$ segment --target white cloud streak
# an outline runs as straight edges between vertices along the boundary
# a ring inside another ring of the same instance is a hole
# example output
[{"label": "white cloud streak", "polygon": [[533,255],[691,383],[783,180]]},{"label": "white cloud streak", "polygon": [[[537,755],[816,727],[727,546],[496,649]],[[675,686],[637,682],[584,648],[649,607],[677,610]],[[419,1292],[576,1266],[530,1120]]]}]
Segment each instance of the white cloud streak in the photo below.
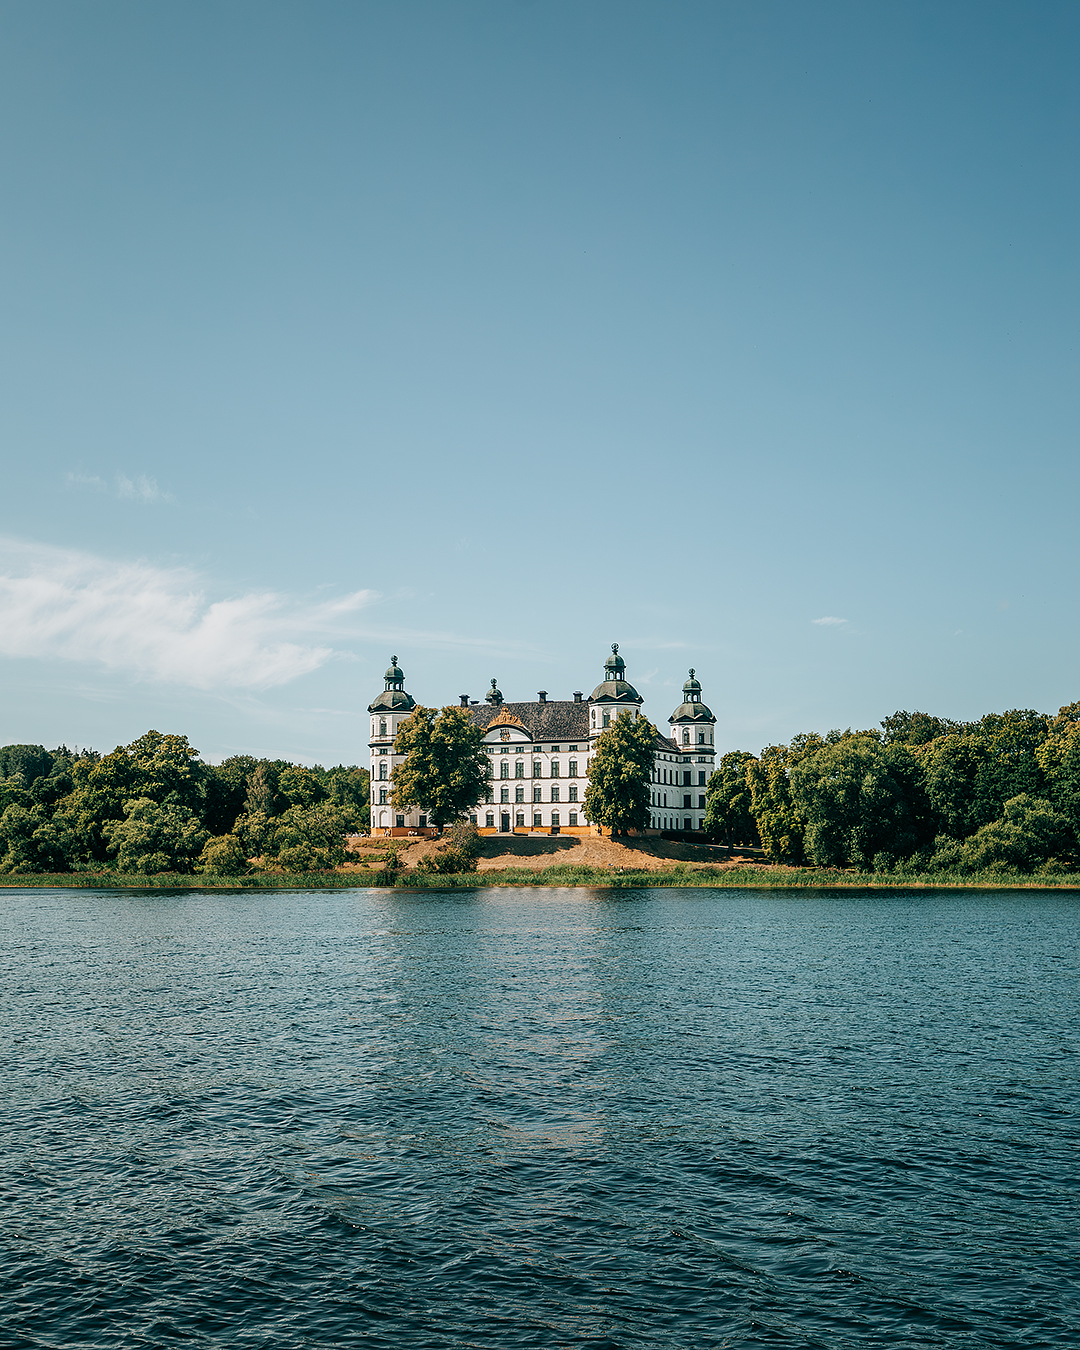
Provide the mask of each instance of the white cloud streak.
[{"label": "white cloud streak", "polygon": [[173,502],[173,497],[159,487],[154,478],[141,474],[133,478],[121,473],[116,474],[111,482],[96,475],[82,475],[69,472],[66,476],[67,487],[106,493],[122,500],[133,501],[143,505],[148,505]]},{"label": "white cloud streak", "polygon": [[834,616],[825,616],[823,617],[811,620],[811,622],[817,625],[830,626],[845,625],[849,620]]},{"label": "white cloud streak", "polygon": [[372,591],[306,604],[270,590],[215,600],[208,599],[195,574],[184,568],[165,569],[141,562],[129,563],[0,537],[0,656],[52,659],[94,665],[135,677],[206,689],[261,689],[287,683],[322,666],[335,652],[325,639],[345,633],[345,619],[374,599]]}]

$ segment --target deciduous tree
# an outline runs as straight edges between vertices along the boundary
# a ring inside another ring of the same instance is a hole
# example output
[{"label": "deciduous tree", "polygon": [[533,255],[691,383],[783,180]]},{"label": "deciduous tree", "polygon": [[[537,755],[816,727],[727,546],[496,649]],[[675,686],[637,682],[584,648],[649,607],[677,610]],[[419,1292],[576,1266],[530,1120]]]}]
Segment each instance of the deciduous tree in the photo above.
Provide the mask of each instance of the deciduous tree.
[{"label": "deciduous tree", "polygon": [[435,826],[444,826],[470,810],[485,798],[490,780],[490,765],[483,741],[483,732],[464,709],[451,706],[439,710],[418,706],[399,728],[394,745],[394,752],[406,758],[393,769],[391,799],[394,806],[402,810],[414,807],[426,812]]},{"label": "deciduous tree", "polygon": [[612,834],[621,834],[630,829],[645,831],[650,819],[651,779],[655,761],[657,731],[654,725],[644,717],[623,712],[596,738],[589,763],[589,780],[584,800],[584,811],[587,819],[611,830]]}]

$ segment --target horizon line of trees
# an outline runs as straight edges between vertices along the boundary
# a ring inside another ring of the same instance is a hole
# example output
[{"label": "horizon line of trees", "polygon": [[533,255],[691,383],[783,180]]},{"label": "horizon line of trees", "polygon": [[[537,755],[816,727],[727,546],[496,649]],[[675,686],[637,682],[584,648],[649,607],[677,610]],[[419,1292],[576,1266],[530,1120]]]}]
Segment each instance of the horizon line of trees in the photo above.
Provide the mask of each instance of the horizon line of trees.
[{"label": "horizon line of trees", "polygon": [[758,755],[736,750],[723,755],[708,784],[705,828],[713,839],[734,846],[760,846],[773,862],[899,873],[1061,871],[1080,865],[1080,704],[1064,705],[1055,716],[1024,709],[988,714],[973,722],[959,722],[920,712],[899,711],[884,719],[879,728],[801,734],[785,745],[768,745]]},{"label": "horizon line of trees", "polygon": [[60,746],[50,751],[39,745],[0,746],[0,874],[113,870],[147,876],[167,872],[237,875],[251,870],[253,858],[267,866],[292,871],[322,870],[345,861],[345,834],[366,828],[369,799],[369,771],[356,765],[309,766],[237,754],[216,765],[204,762],[185,736],[152,731],[108,754]]}]

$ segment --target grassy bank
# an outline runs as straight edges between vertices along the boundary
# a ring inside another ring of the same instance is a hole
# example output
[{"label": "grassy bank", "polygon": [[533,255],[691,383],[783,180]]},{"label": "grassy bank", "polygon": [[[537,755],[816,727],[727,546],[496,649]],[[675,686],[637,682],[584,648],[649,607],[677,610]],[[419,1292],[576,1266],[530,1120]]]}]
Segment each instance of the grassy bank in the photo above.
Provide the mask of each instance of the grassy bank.
[{"label": "grassy bank", "polygon": [[917,889],[1031,889],[1080,890],[1080,872],[1054,874],[994,873],[931,873],[909,876],[808,868],[753,865],[720,869],[690,864],[663,870],[601,868],[563,864],[542,869],[510,868],[473,873],[442,875],[414,871],[394,873],[321,872],[304,874],[260,873],[245,877],[169,874],[142,877],[118,873],[34,874],[0,877],[0,887],[29,888],[144,890],[264,890],[363,889],[381,886],[412,890],[484,889],[494,887],[580,887],[647,888],[700,887],[770,889],[847,889],[893,891]]}]

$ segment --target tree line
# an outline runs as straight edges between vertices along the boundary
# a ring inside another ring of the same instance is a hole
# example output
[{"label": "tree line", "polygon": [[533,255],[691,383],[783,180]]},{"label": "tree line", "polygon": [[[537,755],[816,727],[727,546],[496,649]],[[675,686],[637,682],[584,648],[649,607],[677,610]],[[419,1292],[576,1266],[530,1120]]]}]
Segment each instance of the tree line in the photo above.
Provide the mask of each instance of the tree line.
[{"label": "tree line", "polygon": [[0,746],[0,871],[6,874],[113,870],[147,876],[167,872],[235,875],[250,870],[249,859],[258,857],[267,866],[302,872],[339,866],[345,859],[345,834],[368,828],[369,772],[355,765],[310,768],[285,761],[237,755],[215,765],[204,762],[185,736],[153,731],[107,754],[61,746],[50,752],[40,745]]},{"label": "tree line", "polygon": [[759,845],[774,862],[886,872],[994,872],[1068,869],[1080,863],[1080,703],[1072,703],[1053,715],[1022,709],[988,714],[974,722],[959,722],[919,712],[897,711],[874,729],[797,735],[789,744],[768,746],[757,755],[737,750],[723,755],[709,783],[705,827],[714,840],[732,845]]}]

